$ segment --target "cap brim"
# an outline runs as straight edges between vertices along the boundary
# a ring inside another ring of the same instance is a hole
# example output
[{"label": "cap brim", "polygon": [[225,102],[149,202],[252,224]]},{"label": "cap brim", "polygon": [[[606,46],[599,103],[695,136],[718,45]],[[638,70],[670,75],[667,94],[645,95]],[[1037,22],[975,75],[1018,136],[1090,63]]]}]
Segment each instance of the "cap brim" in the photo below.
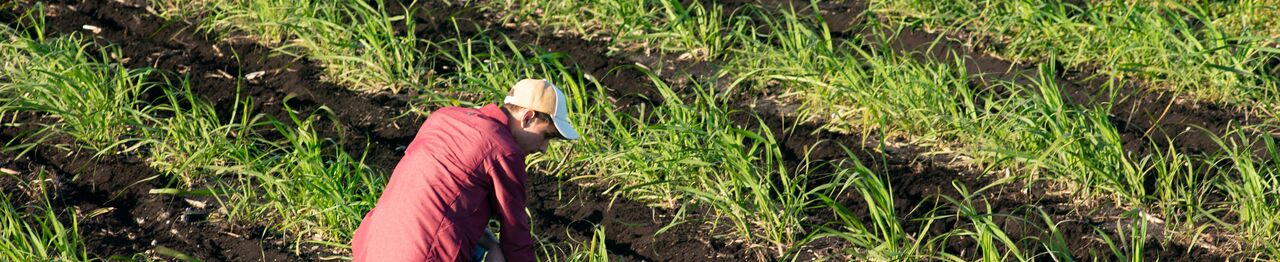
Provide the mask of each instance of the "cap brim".
[{"label": "cap brim", "polygon": [[554,124],[558,131],[561,137],[568,140],[577,140],[580,136],[576,129],[572,125],[566,118],[558,117],[553,117],[552,119]]}]

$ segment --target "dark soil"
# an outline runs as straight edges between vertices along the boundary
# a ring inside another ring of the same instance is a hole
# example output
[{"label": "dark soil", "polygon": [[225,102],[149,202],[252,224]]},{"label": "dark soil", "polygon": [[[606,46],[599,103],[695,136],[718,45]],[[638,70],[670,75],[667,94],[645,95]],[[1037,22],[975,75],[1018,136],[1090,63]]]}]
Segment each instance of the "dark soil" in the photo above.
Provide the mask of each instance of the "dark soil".
[{"label": "dark soil", "polygon": [[[697,211],[660,235],[660,227],[676,222],[677,210],[657,209],[620,198],[613,198],[596,190],[582,187],[547,176],[532,176],[530,180],[530,199],[539,199],[530,203],[530,209],[533,214],[535,232],[546,241],[553,243],[572,243],[567,240],[574,239],[582,243],[589,243],[595,226],[602,226],[606,234],[605,245],[610,254],[610,260],[635,261],[738,261],[749,260],[753,255],[744,252],[745,248],[740,241],[710,233],[723,231],[700,223]],[[764,260],[756,256],[755,260]]]},{"label": "dark soil", "polygon": [[[369,151],[368,165],[385,172],[393,168],[420,124],[421,117],[401,112],[416,94],[360,94],[319,80],[320,69],[308,60],[274,55],[271,49],[254,43],[218,41],[211,36],[195,32],[190,22],[164,20],[146,13],[142,4],[102,0],[49,5],[49,29],[53,35],[82,34],[101,46],[116,45],[122,54],[121,61],[130,68],[152,67],[191,78],[193,94],[214,104],[221,115],[228,115],[236,98],[252,98],[256,112],[287,120],[284,102],[304,117],[322,106],[334,109],[333,123],[320,122],[347,128],[321,128],[322,136],[340,138],[351,153]],[[226,225],[183,228],[185,234],[207,242],[194,242],[168,236],[169,227],[161,226],[156,214],[181,214],[183,201],[170,197],[146,194],[147,190],[164,186],[155,180],[133,183],[158,174],[139,159],[126,157],[90,158],[86,156],[65,160],[48,148],[29,155],[37,166],[49,161],[64,176],[98,177],[54,197],[55,201],[72,201],[74,205],[116,207],[108,222],[82,224],[82,232],[108,232],[101,237],[87,237],[90,253],[98,256],[129,255],[145,251],[152,241],[205,260],[218,261],[268,260],[316,260],[317,256],[295,257],[284,251],[284,240],[260,246],[259,234],[273,239],[281,236],[258,229],[247,229],[224,235],[214,228],[230,227]],[[685,223],[672,227],[662,234],[654,234],[671,222],[675,211],[651,208],[621,199],[608,199],[597,192],[549,177],[534,174],[530,179],[530,204],[534,229],[550,245],[567,245],[566,239],[590,240],[592,223],[603,225],[607,231],[607,247],[612,254],[630,260],[667,261],[722,261],[745,256],[741,245],[708,235],[699,223]],[[439,38],[458,37],[442,22],[458,8],[433,2],[421,5],[419,36]],[[110,195],[113,191],[125,197],[95,202],[67,197],[87,194]],[[93,25],[104,29],[96,34],[81,29],[83,25]],[[6,129],[6,141],[25,131]],[[242,76],[259,71],[267,73],[250,81]],[[154,224],[133,225],[128,222],[138,219]],[[566,192],[576,198],[554,197]],[[13,14],[6,14],[8,24],[13,24]],[[106,177],[100,174],[127,174]]]}]

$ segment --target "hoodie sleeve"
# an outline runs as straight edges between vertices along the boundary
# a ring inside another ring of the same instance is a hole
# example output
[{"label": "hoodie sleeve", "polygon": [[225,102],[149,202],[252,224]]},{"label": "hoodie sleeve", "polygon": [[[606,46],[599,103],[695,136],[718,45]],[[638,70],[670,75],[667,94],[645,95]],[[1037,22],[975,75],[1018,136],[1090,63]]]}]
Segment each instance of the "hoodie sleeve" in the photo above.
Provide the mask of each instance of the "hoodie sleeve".
[{"label": "hoodie sleeve", "polygon": [[526,185],[527,179],[526,166],[522,157],[506,154],[496,156],[490,165],[496,203],[494,213],[501,225],[500,238],[500,246],[507,261],[535,261],[534,245],[530,231],[530,223],[526,208]]}]

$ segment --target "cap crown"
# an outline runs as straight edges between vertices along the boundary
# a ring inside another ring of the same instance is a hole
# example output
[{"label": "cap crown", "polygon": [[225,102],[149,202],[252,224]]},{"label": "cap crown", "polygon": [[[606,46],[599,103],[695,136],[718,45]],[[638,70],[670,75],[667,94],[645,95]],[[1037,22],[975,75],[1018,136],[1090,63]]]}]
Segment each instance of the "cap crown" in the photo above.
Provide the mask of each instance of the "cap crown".
[{"label": "cap crown", "polygon": [[504,102],[551,115],[556,113],[558,99],[556,91],[550,83],[544,80],[534,79],[525,79],[516,83],[508,93],[508,98]]}]

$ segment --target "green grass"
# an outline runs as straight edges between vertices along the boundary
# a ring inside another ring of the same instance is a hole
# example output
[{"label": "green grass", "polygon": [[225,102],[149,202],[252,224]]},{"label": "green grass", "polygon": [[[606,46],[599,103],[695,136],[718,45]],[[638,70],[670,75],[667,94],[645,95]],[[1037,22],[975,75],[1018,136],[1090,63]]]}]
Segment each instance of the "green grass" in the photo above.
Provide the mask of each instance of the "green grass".
[{"label": "green grass", "polygon": [[[1109,107],[1068,105],[1052,79],[1057,68],[1043,66],[1031,84],[1001,83],[986,88],[973,86],[961,62],[921,60],[871,44],[891,37],[906,24],[934,29],[981,32],[1008,45],[994,52],[1011,60],[1066,64],[1070,68],[1097,66],[1116,86],[1137,79],[1211,100],[1258,107],[1273,105],[1274,81],[1260,72],[1274,53],[1262,37],[1274,30],[1253,25],[1268,8],[1256,3],[1196,5],[1128,5],[1103,1],[1081,10],[1054,2],[875,2],[872,9],[891,20],[869,19],[867,26],[881,31],[866,37],[836,40],[816,17],[797,16],[793,10],[746,9],[728,14],[718,5],[682,5],[675,1],[494,1],[479,7],[505,15],[504,21],[606,41],[613,50],[631,52],[659,51],[687,60],[714,61],[723,66],[718,80],[673,87],[642,67],[663,104],[620,109],[597,79],[561,63],[565,54],[543,52],[488,31],[474,37],[428,42],[394,27],[416,28],[407,16],[389,16],[380,1],[204,1],[190,8],[152,0],[165,16],[201,20],[200,28],[230,41],[257,40],[282,53],[320,62],[325,80],[369,92],[413,90],[423,94],[410,110],[424,115],[441,106],[475,106],[497,100],[518,78],[547,78],[566,91],[582,141],[554,144],[548,153],[531,156],[533,170],[604,188],[611,194],[671,209],[705,208],[715,216],[697,222],[728,229],[729,234],[710,237],[741,239],[763,256],[793,261],[811,242],[834,237],[852,245],[842,255],[864,260],[1071,260],[1067,242],[1053,217],[1034,207],[1012,212],[992,209],[987,194],[996,186],[1048,183],[1073,192],[1075,199],[1130,210],[1115,231],[1098,231],[1111,250],[1094,250],[1115,260],[1141,260],[1151,223],[1164,223],[1160,242],[1182,233],[1196,240],[1206,230],[1221,230],[1250,242],[1244,255],[1277,258],[1276,163],[1280,158],[1273,140],[1226,136],[1219,141],[1226,154],[1211,156],[1190,155],[1164,146],[1171,141],[1146,141],[1151,155],[1131,155],[1108,117]],[[51,135],[70,135],[80,147],[104,154],[134,154],[143,156],[175,186],[157,192],[203,192],[216,195],[225,206],[224,217],[235,224],[263,226],[294,241],[343,248],[386,181],[343,147],[347,141],[319,136],[322,123],[332,123],[330,109],[292,113],[284,120],[257,115],[246,99],[222,114],[191,94],[186,78],[147,83],[151,69],[130,70],[112,62],[110,48],[92,57],[84,40],[74,37],[47,38],[42,31],[0,28],[2,63],[0,74],[0,117],[30,111],[53,119],[37,139],[17,139],[18,149],[28,149]],[[990,186],[971,191],[955,182],[959,195],[913,204],[912,218],[900,213],[887,173],[869,169],[850,158],[842,163],[784,163],[778,141],[767,128],[745,128],[730,119],[737,104],[727,98],[743,94],[771,93],[773,99],[801,104],[798,117],[838,132],[860,132],[866,137],[902,137],[937,154],[959,156],[968,164],[992,174],[1009,174]],[[589,261],[608,260],[603,228],[595,229],[592,239],[570,244],[567,250],[542,249],[541,255]],[[997,220],[1025,222],[1050,233],[1045,238],[1017,238],[1006,233]],[[946,244],[964,239],[976,243],[977,254],[948,254]],[[143,104],[136,98],[145,91],[164,91],[157,105]],[[1250,143],[1263,143],[1273,159],[1259,159],[1247,150]],[[834,219],[819,225],[805,218],[828,211]],[[432,60],[452,66],[448,75],[431,72]],[[42,25],[42,18],[27,16],[27,23]],[[947,233],[929,230],[947,224]],[[908,223],[922,228],[910,233]],[[812,186],[818,178],[831,182]]]},{"label": "green grass", "polygon": [[[88,46],[77,36],[49,38],[45,35],[41,7],[18,18],[28,28],[19,30],[0,24],[0,52],[5,58],[0,67],[0,127],[15,128],[23,124],[39,124],[33,133],[22,134],[0,147],[0,151],[15,151],[22,155],[53,136],[64,135],[78,139],[79,143],[54,145],[70,149],[87,149],[100,152],[115,151],[119,140],[125,140],[131,123],[128,116],[136,112],[138,92],[147,87],[139,81],[148,74],[148,70],[128,70],[116,64],[93,62],[90,58]],[[77,210],[54,208],[52,203],[58,195],[49,193],[45,171],[41,169],[32,178],[25,174],[2,174],[18,182],[0,195],[0,260],[15,261],[92,261],[87,253],[78,228],[78,220],[101,214],[101,209],[82,214]],[[26,113],[48,120],[38,123],[11,123],[7,117]],[[25,196],[11,195],[10,192],[22,192]],[[105,49],[103,55],[113,51]]]},{"label": "green grass", "polygon": [[171,19],[191,19],[200,18],[199,27],[202,31],[222,36],[223,40],[234,41],[239,38],[247,38],[277,49],[281,53],[318,62],[325,69],[324,80],[357,90],[372,93],[388,91],[394,93],[410,87],[430,86],[434,78],[427,61],[425,47],[432,45],[415,35],[413,30],[396,30],[397,26],[414,29],[413,8],[406,15],[390,16],[387,12],[384,0],[370,1],[345,0],[341,1],[302,1],[256,0],[248,1],[211,0],[195,2],[198,11],[193,11],[186,5],[175,5],[166,1],[150,1]]},{"label": "green grass", "polygon": [[[680,94],[653,78],[665,101],[682,101],[623,113],[603,102],[607,99],[592,78],[569,75],[557,62],[561,55],[530,52],[505,39],[461,39],[431,44],[432,54],[458,67],[455,74],[442,76],[445,92],[429,94],[423,112],[440,105],[474,105],[495,99],[511,81],[529,76],[549,77],[572,94],[577,121],[588,138],[531,160],[551,173],[570,173],[575,180],[605,185],[614,193],[663,206],[707,205],[732,223],[735,233],[782,254],[814,237],[815,228],[797,222],[808,210],[833,204],[817,197],[836,185],[810,189],[787,186],[803,184],[807,170],[788,170],[778,162],[776,144],[765,130],[736,130],[727,120],[727,106],[715,98],[722,92],[779,88],[780,99],[803,102],[803,115],[828,122],[831,129],[909,135],[913,142],[932,146],[940,153],[957,153],[976,158],[973,162],[991,169],[1027,173],[1027,181],[1052,180],[1082,191],[1084,196],[1115,196],[1111,200],[1129,206],[1202,206],[1197,195],[1205,190],[1170,175],[1157,175],[1167,184],[1158,196],[1148,196],[1141,180],[1149,172],[1180,174],[1189,160],[1178,152],[1137,159],[1126,154],[1103,108],[1080,108],[1064,105],[1055,85],[1044,79],[1032,86],[1002,85],[1013,92],[1005,94],[967,86],[967,75],[956,62],[920,62],[882,50],[865,50],[856,43],[839,43],[810,19],[784,13],[757,13],[759,25],[732,13],[729,19],[710,19],[723,12],[718,6],[679,6],[670,1],[638,2],[605,1],[595,4],[532,1],[513,4],[519,8],[506,13],[508,21],[534,21],[534,25],[573,31],[590,38],[605,39],[621,50],[656,50],[703,59],[724,59],[739,80],[735,90],[723,91],[695,85]],[[922,247],[921,241],[903,241],[908,233],[894,228],[893,214],[882,216],[869,232],[890,243],[880,257],[947,256]],[[951,235],[992,240],[1001,233],[975,209],[957,213],[980,229]],[[297,17],[230,24],[306,24],[287,21],[310,15],[307,8],[295,8],[303,13]],[[1203,220],[1194,208],[1167,208],[1192,223]],[[273,10],[241,9],[263,17],[284,17]],[[988,253],[989,257],[1022,256],[1018,253]],[[999,250],[995,242],[987,241],[983,250]],[[277,35],[269,30],[255,35],[270,37]],[[747,28],[769,28],[767,34]],[[565,160],[546,156],[569,156]],[[834,227],[859,228],[851,224]]]},{"label": "green grass", "polygon": [[1116,228],[1117,234],[1117,239],[1113,239],[1107,234],[1096,229],[1109,248],[1111,253],[1117,261],[1144,261],[1145,257],[1143,253],[1147,242],[1148,230],[1148,222],[1141,210],[1133,210],[1124,214],[1121,221],[1130,223],[1121,224]]},{"label": "green grass", "polygon": [[[803,104],[801,117],[826,121],[832,130],[858,130],[911,135],[918,143],[934,145],[940,150],[968,154],[989,165],[1005,162],[1020,153],[1028,153],[1020,165],[1061,165],[1057,170],[1079,170],[1112,173],[1115,165],[1106,161],[1128,162],[1119,150],[1113,129],[1105,122],[1098,122],[1096,112],[1064,105],[1055,85],[1045,80],[1038,86],[1020,86],[1005,82],[1002,87],[1012,93],[999,95],[990,89],[981,89],[968,85],[968,75],[959,64],[945,61],[918,61],[886,49],[863,50],[854,43],[839,45],[825,32],[813,29],[798,17],[785,13],[760,15],[774,35],[752,37],[761,39],[752,46],[744,49],[740,58],[729,63],[731,72],[740,79],[738,87],[781,94],[777,99],[791,100]],[[1117,190],[1128,185],[1123,178],[1115,178]],[[1008,166],[1035,173],[1038,168]]]},{"label": "green grass", "polygon": [[[611,154],[570,156],[582,158],[559,162],[560,165],[577,166],[576,161],[604,162],[611,159],[626,159],[625,163],[597,166],[590,172],[580,172],[579,179],[591,178],[595,174],[613,174],[600,179],[614,185],[615,191],[642,201],[656,202],[661,199],[669,208],[675,205],[668,196],[678,194],[684,196],[676,199],[693,200],[715,207],[717,211],[731,220],[738,235],[750,239],[760,234],[759,241],[780,254],[806,234],[799,221],[804,211],[817,201],[809,195],[820,190],[793,186],[803,184],[804,171],[786,170],[780,162],[780,154],[772,138],[732,127],[720,102],[713,99],[714,94],[701,94],[695,103],[667,105],[653,109],[650,115],[634,116],[618,112],[607,103],[594,108],[585,100],[575,101],[575,107],[592,113],[576,114],[585,117],[598,118],[581,125],[590,138],[594,123],[605,123],[601,128],[624,128],[637,134],[632,138],[611,136],[622,134],[621,130],[595,130],[603,142],[574,142],[575,147],[618,151]],[[542,76],[551,78],[574,97],[596,96],[597,101],[606,101],[598,84],[582,78],[572,76],[555,62],[559,57],[554,54],[540,54],[536,57],[523,57],[511,42],[478,39],[430,44],[438,51],[430,54],[447,60],[458,67],[458,74],[444,76],[447,93],[467,97],[459,100],[456,96],[432,96],[427,105],[476,105],[469,101],[493,101],[511,81],[528,76]],[[305,29],[324,28],[329,5],[304,5],[293,8],[269,8],[263,5],[222,6],[215,2],[210,25],[211,30],[239,30],[267,42],[295,37],[307,45],[293,43],[282,45],[280,51],[307,50],[310,58],[324,60],[326,56],[317,54],[324,40],[343,39],[340,35],[325,34],[338,30],[318,29],[311,33],[295,33]],[[700,60],[722,52],[725,46],[715,16],[700,6],[686,7],[666,1],[661,7],[664,14],[680,21],[661,26],[691,33],[676,37],[677,41],[661,44],[671,50],[684,50]],[[667,177],[674,170],[699,174],[686,177]],[[392,60],[386,64],[402,65],[413,64],[410,60]],[[668,88],[663,95],[678,101],[680,97]],[[273,187],[271,179],[258,178],[264,186]],[[236,165],[237,172],[261,176]],[[247,196],[243,199],[270,199],[274,196]],[[370,45],[369,50],[388,50],[386,46]],[[389,43],[394,47],[405,47],[405,41]],[[663,39],[671,35],[656,35],[648,39]],[[586,89],[588,84],[597,84],[597,90]],[[484,53],[508,48],[510,52]],[[329,72],[325,76],[334,77],[342,72]],[[544,158],[535,158],[532,162],[551,161]],[[350,53],[352,50],[338,50],[333,53]],[[673,145],[668,141],[689,141]],[[665,84],[655,80],[656,84],[665,88]],[[717,147],[701,148],[709,143]],[[289,202],[283,199],[270,201]]]},{"label": "green grass", "polygon": [[[144,154],[151,167],[174,178],[185,189],[208,186],[216,175],[207,167],[224,166],[235,160],[230,157],[230,152],[242,151],[252,147],[251,130],[255,125],[261,125],[260,116],[252,116],[251,100],[235,101],[231,116],[227,117],[228,121],[224,123],[213,106],[198,99],[190,89],[190,79],[183,78],[176,81],[171,81],[161,85],[165,91],[164,103],[154,105],[151,114],[144,116],[146,124],[138,127],[142,134],[138,144],[148,149]],[[168,117],[157,117],[163,115]]]},{"label": "green grass", "polygon": [[504,15],[502,21],[513,25],[567,32],[583,37],[608,42],[613,50],[622,50],[647,53],[653,50],[678,54],[681,59],[705,61],[716,59],[726,54],[735,44],[736,39],[729,32],[746,30],[740,18],[729,13],[717,4],[706,5],[696,2],[686,5],[674,0],[630,0],[626,1],[608,0],[574,1],[519,0],[515,1],[498,1],[482,4],[486,10]]},{"label": "green grass", "polygon": [[617,261],[616,255],[610,253],[608,249],[607,238],[607,234],[604,225],[593,225],[591,232],[587,239],[579,239],[568,233],[569,238],[556,242],[552,242],[542,237],[552,234],[558,234],[561,232],[534,232],[535,245],[539,248],[536,250],[538,257],[541,261],[570,261],[575,262],[579,261],[592,262]]},{"label": "green grass", "polygon": [[288,108],[290,118],[278,120],[256,114],[249,99],[240,99],[232,109],[232,116],[223,121],[210,105],[191,95],[186,79],[178,82],[184,89],[164,85],[168,104],[157,105],[142,130],[143,136],[137,147],[147,148],[148,164],[168,175],[178,188],[161,188],[151,192],[166,194],[213,194],[222,206],[218,214],[234,224],[263,226],[271,232],[293,238],[290,244],[300,254],[302,244],[317,244],[344,249],[363,215],[371,209],[386,182],[384,175],[374,171],[363,163],[363,155],[354,156],[345,151],[342,140],[322,137],[316,131],[317,122],[337,123],[328,108],[302,116]]},{"label": "green grass", "polygon": [[1102,78],[1139,79],[1153,87],[1190,95],[1195,98],[1243,107],[1259,114],[1270,114],[1280,102],[1274,65],[1267,64],[1280,56],[1276,31],[1262,25],[1275,13],[1275,7],[1253,1],[1212,3],[1144,2],[1133,4],[1122,1],[1093,1],[1081,7],[1050,0],[1009,0],[1005,1],[872,1],[873,12],[901,24],[918,25],[930,30],[965,33],[980,40],[1000,43],[986,51],[1016,62],[1042,63],[1052,58],[1078,69],[1096,68]]},{"label": "green grass", "polygon": [[345,248],[363,216],[371,209],[386,182],[384,176],[373,171],[363,163],[363,156],[353,156],[344,151],[340,140],[321,137],[315,132],[314,125],[327,112],[318,112],[307,118],[302,118],[291,112],[289,122],[267,121],[276,133],[284,137],[278,140],[258,139],[254,147],[230,153],[232,163],[225,166],[213,167],[223,174],[234,175],[236,179],[226,181],[224,187],[235,190],[220,198],[226,203],[228,219],[238,223],[264,225],[293,237],[296,244],[313,243]]},{"label": "green grass", "polygon": [[[853,245],[857,251],[853,256],[860,259],[878,261],[927,259],[925,243],[924,232],[906,232],[896,211],[892,188],[885,179],[855,161],[846,165],[837,172],[844,173],[839,177],[845,177],[836,195],[831,196],[824,194],[818,196],[831,211],[837,221],[820,229],[824,231],[811,236],[816,238],[831,237],[842,239]],[[867,218],[863,218],[832,198],[852,187],[867,206]],[[922,228],[928,229],[934,220],[928,219]],[[908,237],[916,236],[915,240]]]},{"label": "green grass", "polygon": [[[973,229],[961,229],[949,233],[955,236],[970,238],[977,242],[978,250],[982,261],[1003,261],[1011,258],[1017,261],[1027,261],[1028,259],[1019,249],[1017,243],[1003,231],[1002,227],[994,222],[995,215],[992,215],[991,203],[981,198],[979,194],[972,194],[961,184],[953,183],[962,197],[957,199],[946,196],[941,196],[955,207],[954,218],[965,219],[972,224]],[[978,209],[977,201],[982,201],[982,209]],[[987,187],[992,187],[998,184],[993,184]]]},{"label": "green grass", "polygon": [[[828,129],[906,135],[915,144],[928,145],[938,154],[954,154],[973,158],[970,163],[988,170],[1020,174],[1022,183],[1045,181],[1064,186],[1080,199],[1099,199],[1125,207],[1175,205],[1201,199],[1198,194],[1213,187],[1207,183],[1183,184],[1177,189],[1171,185],[1160,191],[1165,195],[1149,195],[1143,181],[1148,176],[1175,182],[1174,176],[1185,170],[1186,156],[1176,150],[1154,156],[1132,156],[1122,148],[1123,142],[1107,118],[1108,107],[1084,108],[1066,103],[1051,79],[1053,68],[1041,67],[1039,79],[1029,85],[999,83],[996,88],[984,89],[969,85],[969,75],[959,61],[931,61],[914,59],[885,48],[866,48],[863,41],[883,41],[874,38],[836,42],[823,28],[812,26],[813,20],[782,12],[759,15],[761,22],[774,33],[740,38],[755,39],[728,63],[741,88],[780,95],[777,99],[801,102],[801,117],[828,123]],[[1183,227],[1212,222],[1202,217],[1204,209],[1169,209],[1162,215],[1190,217]],[[999,240],[985,220],[975,219],[968,222],[981,229],[962,235],[984,241]],[[986,257],[1020,256],[1014,254],[986,253]],[[973,211],[965,211],[961,216],[972,217]]]},{"label": "green grass", "polygon": [[[605,178],[621,192],[642,201],[669,200],[665,197],[677,193],[685,196],[677,199],[697,200],[716,207],[732,220],[739,235],[750,238],[762,232],[761,241],[780,253],[804,235],[799,222],[803,208],[814,202],[803,188],[788,186],[802,184],[803,179],[791,179],[791,172],[782,167],[775,141],[750,131],[732,128],[727,119],[728,112],[709,99],[690,105],[673,105],[656,108],[653,116],[636,117],[619,113],[608,107],[587,109],[597,114],[578,114],[591,117],[607,114],[611,127],[653,131],[631,141],[611,142],[610,149],[626,152],[596,159],[628,158],[631,167],[601,166],[593,173],[607,173],[617,170],[639,170]],[[481,39],[481,50],[509,48],[515,52],[493,54],[476,53],[471,42],[431,43],[432,47],[456,46],[456,50],[440,49],[430,55],[444,58],[456,66],[459,73],[446,76],[444,84],[448,94],[470,96],[459,100],[454,96],[436,96],[427,103],[437,105],[475,105],[465,101],[491,101],[516,79],[534,75],[550,76],[574,97],[586,97],[603,90],[585,90],[586,79],[572,77],[552,61],[558,59],[554,53],[525,58],[511,43]],[[344,39],[338,30],[326,27],[333,17],[359,17],[328,14],[331,5],[302,3],[293,8],[277,8],[252,2],[242,5],[221,5],[215,1],[205,27],[215,31],[230,30],[245,32],[268,43],[296,37],[298,42],[281,45],[280,51],[306,50],[309,58],[323,60],[332,56],[317,54],[323,49],[325,40]],[[721,12],[709,12],[698,5],[687,8],[673,2],[663,2],[660,9],[665,16],[678,17],[677,21],[661,25],[664,30],[672,28],[691,34],[644,36],[654,41],[674,36],[676,41],[659,43],[671,50],[684,50],[696,58],[705,59],[723,51],[724,47],[716,15]],[[388,46],[368,45],[372,52],[406,47],[406,41],[393,42]],[[698,174],[689,178],[660,178],[673,170],[684,170]],[[392,65],[411,65],[409,60],[381,60]],[[682,144],[669,144],[665,141],[699,138]],[[331,77],[342,76],[343,72],[331,71],[325,75]],[[602,138],[620,132],[616,131],[601,131]],[[717,148],[698,148],[708,142],[715,144]],[[651,127],[647,121],[669,122]],[[779,177],[783,186],[770,187]],[[674,92],[666,90],[668,98],[678,98]],[[575,146],[592,147],[591,142],[582,142]],[[352,53],[350,49],[341,49],[334,54]],[[578,100],[575,106],[586,106],[586,100]],[[698,111],[712,109],[710,117]],[[734,170],[728,174],[718,173],[720,169]],[[631,145],[643,147],[638,149],[625,149]]]},{"label": "green grass", "polygon": [[[241,225],[260,225],[295,239],[294,243],[316,243],[343,247],[365,213],[371,208],[385,180],[362,163],[362,157],[348,155],[339,141],[318,136],[312,126],[323,113],[301,118],[291,111],[290,119],[276,120],[257,115],[246,98],[236,101],[230,116],[220,116],[211,106],[191,93],[189,79],[179,78],[164,82],[150,82],[146,79],[153,69],[128,69],[110,59],[111,48],[102,49],[102,58],[89,57],[89,44],[77,37],[42,39],[42,28],[37,25],[26,34],[5,28],[0,52],[12,55],[14,63],[5,65],[0,83],[0,111],[4,115],[30,113],[51,119],[41,132],[7,141],[19,150],[30,150],[52,136],[63,135],[72,139],[72,144],[58,145],[68,150],[88,149],[103,154],[141,155],[176,188],[152,189],[157,194],[214,194],[224,205],[223,216]],[[138,99],[139,94],[149,89],[163,91],[156,105]],[[28,16],[29,20],[39,23],[39,17]]]},{"label": "green grass", "polygon": [[[53,208],[46,188],[43,182],[18,184],[17,186],[30,190],[29,194],[36,198],[28,205],[19,205],[14,198],[7,193],[0,193],[0,259],[8,261],[93,261],[87,253],[78,228],[79,214],[72,210],[60,210]],[[41,169],[36,176],[36,181],[44,181],[44,173]]]},{"label": "green grass", "polygon": [[690,96],[681,96],[655,77],[649,79],[660,91],[666,103],[655,107],[642,109],[636,114],[599,101],[608,101],[607,92],[593,79],[571,73],[557,60],[562,56],[521,49],[504,39],[481,38],[455,43],[456,55],[447,56],[459,69],[448,85],[452,90],[479,90],[477,101],[495,101],[500,89],[525,76],[545,77],[563,89],[571,99],[571,116],[584,138],[567,144],[555,144],[544,154],[533,156],[529,163],[536,168],[552,174],[569,176],[573,180],[608,186],[608,191],[628,198],[671,208],[687,205],[705,205],[729,221],[738,236],[763,245],[780,254],[805,235],[802,225],[803,211],[817,201],[810,195],[820,189],[804,188],[805,170],[788,170],[781,162],[779,149],[767,130],[755,131],[736,128],[729,120],[725,103],[708,85]]},{"label": "green grass", "polygon": [[[1214,141],[1221,146],[1224,153],[1216,162],[1225,164],[1227,172],[1222,172],[1224,176],[1217,185],[1230,200],[1229,204],[1239,221],[1233,230],[1243,233],[1251,247],[1273,258],[1280,257],[1280,244],[1275,244],[1280,238],[1280,204],[1280,185],[1280,169],[1276,166],[1280,161],[1280,148],[1270,136],[1250,137],[1244,129],[1230,133],[1228,137]],[[1263,145],[1267,158],[1257,159],[1250,148],[1259,143]]]},{"label": "green grass", "polygon": [[34,112],[49,120],[40,127],[32,141],[44,141],[49,135],[64,134],[83,142],[78,146],[95,152],[104,153],[128,150],[119,146],[130,140],[130,126],[135,124],[133,116],[146,109],[137,96],[152,86],[144,80],[154,71],[147,69],[129,69],[119,64],[99,61],[110,61],[112,56],[119,56],[113,48],[102,48],[100,57],[91,55],[89,45],[77,35],[53,38],[46,38],[43,27],[43,17],[29,13],[21,18],[31,29],[22,32],[7,28],[0,30],[0,37],[6,38],[0,44],[0,54],[7,58],[0,70],[0,112]]},{"label": "green grass", "polygon": [[185,80],[178,82],[184,89],[165,85],[167,104],[155,105],[155,114],[149,116],[139,147],[147,148],[149,165],[167,174],[177,188],[155,189],[152,193],[173,194],[210,194],[216,197],[222,207],[217,216],[235,224],[264,226],[271,232],[292,238],[289,244],[300,254],[302,244],[317,244],[345,250],[350,238],[365,213],[371,209],[386,182],[385,177],[363,163],[363,155],[352,156],[344,148],[344,141],[320,136],[316,130],[318,122],[335,123],[332,112],[326,108],[301,116],[287,107],[289,119],[273,119],[256,113],[248,99],[240,99],[232,109],[232,115],[224,120],[214,111],[212,106],[192,96]]},{"label": "green grass", "polygon": [[613,261],[610,257],[607,249],[606,240],[606,235],[604,226],[598,225],[593,228],[591,238],[588,242],[583,243],[574,250],[568,253],[573,254],[567,258],[566,261],[606,262],[609,261]]}]

